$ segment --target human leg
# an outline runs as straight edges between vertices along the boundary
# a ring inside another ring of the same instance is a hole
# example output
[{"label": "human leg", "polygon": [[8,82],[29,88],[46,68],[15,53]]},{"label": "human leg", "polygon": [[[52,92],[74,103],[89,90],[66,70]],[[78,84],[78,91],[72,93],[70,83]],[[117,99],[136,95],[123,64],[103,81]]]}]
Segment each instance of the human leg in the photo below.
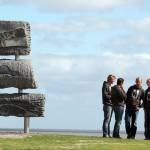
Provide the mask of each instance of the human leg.
[{"label": "human leg", "polygon": [[131,130],[131,138],[134,139],[135,139],[135,137],[137,129],[137,120],[139,112],[140,111],[132,111],[132,117]]},{"label": "human leg", "polygon": [[120,132],[120,127],[121,123],[124,110],[124,107],[120,106],[116,106],[114,107],[115,119],[115,123],[113,133],[113,137],[120,137],[119,130]]},{"label": "human leg", "polygon": [[112,115],[112,106],[106,105],[104,105],[103,108],[104,114],[103,127],[103,136],[106,137],[110,135],[110,123]]},{"label": "human leg", "polygon": [[131,108],[127,107],[126,106],[125,115],[125,126],[127,137],[128,138],[130,138],[131,134]]}]

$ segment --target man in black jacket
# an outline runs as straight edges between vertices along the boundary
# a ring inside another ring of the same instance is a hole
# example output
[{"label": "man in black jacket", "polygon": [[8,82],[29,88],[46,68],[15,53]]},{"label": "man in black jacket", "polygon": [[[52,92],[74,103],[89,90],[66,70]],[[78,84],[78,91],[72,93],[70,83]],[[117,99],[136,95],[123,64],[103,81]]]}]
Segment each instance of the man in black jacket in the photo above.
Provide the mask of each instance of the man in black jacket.
[{"label": "man in black jacket", "polygon": [[144,105],[145,119],[145,138],[146,140],[150,140],[150,78],[148,79],[147,80],[147,85],[148,87],[145,92],[145,95],[143,103]]},{"label": "man in black jacket", "polygon": [[107,78],[107,81],[104,81],[102,89],[102,93],[103,107],[104,114],[103,127],[103,137],[111,137],[110,132],[110,123],[112,115],[113,109],[111,99],[111,86],[115,80],[117,78],[113,75],[109,75]]},{"label": "man in black jacket", "polygon": [[125,124],[127,136],[128,139],[135,139],[135,137],[137,129],[137,119],[139,111],[139,109],[140,109],[142,105],[142,101],[144,98],[144,91],[141,85],[142,81],[142,79],[138,77],[137,79],[136,77],[136,84],[130,87],[127,92],[126,106],[125,117]]},{"label": "man in black jacket", "polygon": [[126,98],[126,94],[123,87],[124,79],[122,78],[118,78],[117,83],[117,85],[113,86],[111,92],[111,96],[112,100],[113,108],[115,115],[115,123],[113,133],[113,137],[116,138],[121,138],[119,133],[120,129],[120,127],[121,123],[124,110],[124,106]]}]

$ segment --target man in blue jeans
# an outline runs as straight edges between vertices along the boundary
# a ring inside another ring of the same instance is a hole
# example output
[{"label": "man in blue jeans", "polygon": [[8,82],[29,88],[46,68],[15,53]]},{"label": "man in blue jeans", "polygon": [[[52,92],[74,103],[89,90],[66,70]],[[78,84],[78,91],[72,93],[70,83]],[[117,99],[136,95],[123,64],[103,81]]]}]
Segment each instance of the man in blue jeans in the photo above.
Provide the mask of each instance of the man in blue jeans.
[{"label": "man in blue jeans", "polygon": [[135,139],[135,137],[137,129],[137,120],[140,107],[141,109],[142,104],[142,100],[144,100],[144,91],[141,85],[142,81],[142,79],[138,77],[137,79],[136,77],[136,84],[130,87],[127,92],[126,106],[125,117],[125,124],[127,136],[128,139]]},{"label": "man in blue jeans", "polygon": [[124,106],[126,98],[126,94],[123,87],[124,79],[122,78],[118,78],[117,81],[117,85],[113,86],[111,91],[111,95],[113,107],[114,112],[115,116],[115,123],[113,133],[113,137],[116,138],[121,138],[119,133],[120,129],[120,127],[122,120],[124,110]]},{"label": "man in blue jeans", "polygon": [[104,115],[103,126],[103,137],[111,137],[110,132],[110,123],[112,115],[113,110],[111,98],[111,86],[115,80],[117,78],[113,75],[109,75],[107,78],[107,81],[104,81],[102,88],[102,92],[103,108]]}]

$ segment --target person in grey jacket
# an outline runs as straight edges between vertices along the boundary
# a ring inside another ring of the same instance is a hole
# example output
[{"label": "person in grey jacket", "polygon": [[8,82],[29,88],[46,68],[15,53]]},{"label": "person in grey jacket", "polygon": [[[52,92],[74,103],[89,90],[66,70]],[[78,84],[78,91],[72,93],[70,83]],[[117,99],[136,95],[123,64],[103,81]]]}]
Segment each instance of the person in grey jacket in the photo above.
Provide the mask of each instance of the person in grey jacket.
[{"label": "person in grey jacket", "polygon": [[111,137],[110,132],[110,123],[112,115],[113,109],[111,99],[111,86],[114,82],[116,78],[114,75],[110,75],[107,77],[107,81],[104,81],[102,88],[102,97],[104,117],[103,124],[103,137]]},{"label": "person in grey jacket", "polygon": [[122,120],[124,110],[124,106],[126,98],[126,94],[123,87],[124,79],[122,78],[118,78],[117,81],[117,85],[113,86],[111,92],[111,96],[113,107],[114,112],[115,116],[115,123],[113,133],[113,137],[116,138],[121,138],[119,133],[120,129],[120,127]]}]

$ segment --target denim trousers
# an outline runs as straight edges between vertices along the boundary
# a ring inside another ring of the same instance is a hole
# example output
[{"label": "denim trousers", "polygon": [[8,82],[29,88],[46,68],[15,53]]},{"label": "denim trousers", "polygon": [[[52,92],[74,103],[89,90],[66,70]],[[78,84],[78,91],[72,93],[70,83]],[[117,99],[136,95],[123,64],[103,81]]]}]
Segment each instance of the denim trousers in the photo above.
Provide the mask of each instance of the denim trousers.
[{"label": "denim trousers", "polygon": [[145,138],[150,138],[150,109],[146,109],[148,110],[144,110],[145,114],[145,125],[144,123],[145,127],[145,131],[144,135],[145,133]]},{"label": "denim trousers", "polygon": [[125,124],[126,132],[129,137],[135,137],[137,129],[137,120],[139,112],[137,109],[137,111],[133,109],[132,108],[127,106],[126,108],[125,115]]},{"label": "denim trousers", "polygon": [[121,124],[124,111],[124,107],[122,106],[113,106],[113,108],[115,116],[115,123],[113,133],[113,137],[120,137],[119,130],[120,132],[120,126]]},{"label": "denim trousers", "polygon": [[106,136],[108,135],[109,137],[110,133],[110,123],[113,111],[113,107],[109,105],[103,105],[104,118],[103,123],[103,135],[107,135]]}]

